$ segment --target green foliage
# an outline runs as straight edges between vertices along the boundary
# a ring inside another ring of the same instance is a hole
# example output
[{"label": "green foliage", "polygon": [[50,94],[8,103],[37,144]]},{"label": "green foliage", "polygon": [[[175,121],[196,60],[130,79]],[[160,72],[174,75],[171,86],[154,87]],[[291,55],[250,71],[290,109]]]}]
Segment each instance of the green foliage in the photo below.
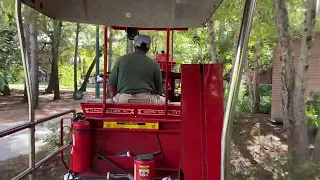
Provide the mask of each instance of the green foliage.
[{"label": "green foliage", "polygon": [[7,94],[9,91],[10,93],[9,89],[9,85],[6,79],[3,74],[3,73],[0,72],[0,94],[8,95]]},{"label": "green foliage", "polygon": [[21,73],[22,68],[20,52],[18,45],[19,44],[15,24],[15,22],[13,18],[12,18],[8,20],[8,23],[4,23],[0,18],[0,70],[10,83],[17,82],[17,80],[22,78]]},{"label": "green foliage", "polygon": [[[74,85],[74,78],[73,80],[74,75],[73,66],[65,64],[60,64],[59,67],[59,81],[61,85],[69,87],[73,87]],[[78,83],[81,78],[81,74],[80,73],[76,74],[78,75]]]},{"label": "green foliage", "polygon": [[[236,109],[237,114],[241,112],[251,112],[252,108],[251,100],[250,99],[249,92],[247,86],[243,85],[241,85],[239,90],[238,101]],[[271,104],[272,86],[270,85],[262,85],[259,87],[260,97],[260,113],[270,113],[271,111]],[[226,104],[228,96],[229,88],[229,84],[226,84],[224,88],[224,106],[226,106]]]},{"label": "green foliage", "polygon": [[260,112],[262,113],[266,113],[266,114],[271,112],[272,95],[272,86],[270,85],[261,85],[260,87],[259,85],[260,101]]},{"label": "green foliage", "polygon": [[316,130],[319,128],[320,116],[320,94],[318,93],[314,93],[308,100],[307,98],[306,105],[306,109],[305,111],[308,118],[308,126],[313,129],[317,129]]},{"label": "green foliage", "polygon": [[250,99],[248,90],[246,86],[241,86],[239,92],[238,98],[237,111],[240,112],[251,112],[252,104],[251,106],[251,101]]}]

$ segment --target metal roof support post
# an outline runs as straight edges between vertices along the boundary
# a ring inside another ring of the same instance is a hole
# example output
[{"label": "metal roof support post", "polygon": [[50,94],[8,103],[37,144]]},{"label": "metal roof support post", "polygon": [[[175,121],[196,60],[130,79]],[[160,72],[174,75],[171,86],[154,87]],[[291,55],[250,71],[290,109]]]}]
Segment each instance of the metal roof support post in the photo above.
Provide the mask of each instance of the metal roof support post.
[{"label": "metal roof support post", "polygon": [[103,114],[105,117],[106,106],[107,90],[107,86],[106,82],[107,78],[107,70],[108,58],[107,60],[108,56],[108,26],[104,26],[104,65],[103,82]]},{"label": "metal roof support post", "polygon": [[[28,102],[28,114],[29,122],[34,122],[35,113],[34,110],[34,105],[32,99],[33,99],[31,91],[31,87],[30,70],[28,58],[27,54],[26,56],[25,41],[23,27],[21,11],[21,0],[16,0],[15,3],[16,22],[20,46],[22,62],[23,62],[24,71],[26,88],[27,92]],[[35,166],[35,126],[33,125],[28,129],[30,129],[29,142],[30,140],[29,149],[29,168],[34,168]],[[33,172],[29,175],[29,179],[32,180],[34,176]]]},{"label": "metal roof support post", "polygon": [[235,63],[234,65],[228,98],[227,104],[224,116],[224,121],[222,134],[221,147],[221,169],[220,180],[230,180],[231,165],[230,161],[231,149],[231,137],[233,121],[238,95],[240,85],[242,76],[243,68],[246,62],[248,44],[250,36],[254,12],[256,5],[256,0],[246,0],[241,27],[237,50]]},{"label": "metal roof support post", "polygon": [[171,71],[170,72],[174,71],[173,70],[173,60],[174,56],[173,58],[174,49],[173,51],[174,47],[174,30],[172,30],[171,33],[171,69],[170,67]]},{"label": "metal roof support post", "polygon": [[[96,28],[96,75],[95,79],[97,80],[97,77],[100,73],[100,64],[99,66],[100,52],[101,54],[99,47],[100,49],[99,44],[99,25],[97,25]],[[98,82],[94,83],[96,84],[95,95],[96,98],[100,98],[100,83],[96,83]]]},{"label": "metal roof support post", "polygon": [[170,29],[167,29],[166,38],[166,64],[165,68],[166,66],[165,73],[165,116],[167,117],[168,101],[168,91],[169,85],[168,87],[169,71],[169,63],[168,65],[169,60],[170,44],[170,31],[171,33]]},{"label": "metal roof support post", "polygon": [[112,28],[113,27],[109,26],[109,39],[108,37],[109,43],[109,49],[108,56],[109,54],[108,61],[108,72],[111,72],[112,70],[112,45],[113,41],[112,36]]}]

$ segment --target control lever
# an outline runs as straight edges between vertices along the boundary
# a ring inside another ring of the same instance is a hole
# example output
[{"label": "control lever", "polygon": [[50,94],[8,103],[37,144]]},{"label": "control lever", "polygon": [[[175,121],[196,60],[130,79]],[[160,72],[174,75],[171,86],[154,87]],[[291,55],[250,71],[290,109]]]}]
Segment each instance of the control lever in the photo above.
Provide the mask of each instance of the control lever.
[{"label": "control lever", "polygon": [[80,112],[76,113],[76,116],[73,121],[74,122],[79,121],[77,120],[83,119],[81,118],[85,115],[83,114],[85,113]]}]

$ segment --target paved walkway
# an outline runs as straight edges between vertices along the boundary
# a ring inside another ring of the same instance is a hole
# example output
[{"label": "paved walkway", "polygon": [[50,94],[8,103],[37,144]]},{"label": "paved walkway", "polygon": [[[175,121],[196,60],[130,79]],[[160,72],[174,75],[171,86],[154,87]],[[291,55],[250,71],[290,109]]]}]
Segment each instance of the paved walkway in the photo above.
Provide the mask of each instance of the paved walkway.
[{"label": "paved walkway", "polygon": [[[26,129],[8,136],[4,137],[0,139],[0,162],[17,156],[22,155],[28,154],[29,146],[29,129]],[[40,149],[45,143],[43,140],[44,137],[52,135],[52,131],[48,130],[53,127],[58,134],[60,131],[60,119],[62,118],[56,118],[51,121],[41,124],[37,125],[36,128],[35,134],[36,138],[36,151],[40,150]],[[26,122],[24,121],[19,121],[21,122],[8,123],[0,124],[0,131]],[[64,124],[65,126],[70,125],[70,121],[69,120],[65,120]],[[69,115],[67,115],[63,117],[72,117]]]}]

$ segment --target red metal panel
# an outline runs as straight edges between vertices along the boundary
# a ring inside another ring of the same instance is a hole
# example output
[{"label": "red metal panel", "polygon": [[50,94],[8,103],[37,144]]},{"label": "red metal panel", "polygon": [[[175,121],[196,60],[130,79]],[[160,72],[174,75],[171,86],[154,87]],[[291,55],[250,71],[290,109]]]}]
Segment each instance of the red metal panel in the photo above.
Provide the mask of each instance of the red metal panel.
[{"label": "red metal panel", "polygon": [[181,89],[182,99],[182,125],[181,129],[182,143],[182,154],[181,158],[180,163],[181,168],[184,174],[184,180],[202,180],[203,175],[202,172],[202,162],[201,137],[201,125],[200,121],[201,113],[201,100],[200,96],[201,92],[200,78],[201,80],[200,71],[200,65],[192,64],[193,65],[187,64],[189,65],[182,65],[181,74],[181,81],[182,85]]},{"label": "red metal panel", "polygon": [[182,145],[181,168],[184,174],[184,180],[192,180],[196,179],[203,180],[216,180],[220,178],[220,154],[221,137],[223,118],[223,81],[222,72],[223,68],[221,64],[210,64],[206,65],[182,65],[182,87],[181,91],[182,97]]},{"label": "red metal panel", "polygon": [[[141,104],[122,104],[106,103],[106,112],[103,116],[103,102],[98,102],[96,103],[82,103],[81,106],[86,117],[86,120],[90,122],[92,130],[93,157],[92,168],[89,172],[81,175],[86,176],[92,175],[97,176],[102,176],[109,172],[119,172],[107,163],[97,158],[96,153],[103,140],[104,144],[100,151],[105,156],[124,169],[131,172],[133,171],[133,161],[132,157],[116,157],[115,155],[123,152],[130,151],[131,155],[134,156],[140,154],[158,152],[161,148],[163,152],[163,158],[160,154],[156,156],[156,178],[162,178],[169,175],[174,178],[178,178],[178,172],[180,160],[180,145],[181,109],[180,105],[168,105],[168,117],[165,116],[165,105]],[[103,128],[103,121],[128,122],[159,122],[159,130],[127,129],[111,129]]]},{"label": "red metal panel", "polygon": [[[165,81],[166,82],[165,87],[165,116],[167,116],[168,104],[168,94],[169,86],[168,88],[169,72],[169,64],[168,66],[169,58],[169,53],[167,53],[166,56],[166,60]],[[166,51],[169,52],[170,48],[170,29],[167,29],[167,33],[166,37],[167,35],[166,47]]]},{"label": "red metal panel", "polygon": [[103,116],[105,113],[106,106],[107,90],[107,65],[108,63],[107,64],[108,59],[107,61],[108,53],[108,27],[106,26],[104,26],[104,65],[103,82]]},{"label": "red metal panel", "polygon": [[[139,30],[148,30],[152,31],[150,30],[161,31],[165,31],[168,29],[166,28],[136,28]],[[188,31],[188,28],[170,28],[170,30],[179,31]],[[126,27],[123,27],[113,26],[111,27],[115,30],[126,30]]]},{"label": "red metal panel", "polygon": [[220,167],[221,145],[221,138],[223,122],[223,75],[222,77],[223,71],[223,64],[209,64],[204,66],[203,70],[204,94],[204,115],[206,130],[205,128],[206,148],[206,157],[205,162],[207,170],[207,179],[216,180],[220,179]]},{"label": "red metal panel", "polygon": [[[100,102],[96,103],[81,103],[81,106],[84,113],[86,117],[104,117],[137,118],[145,118],[150,119],[154,118],[159,119],[165,119],[165,107],[164,105],[142,104],[123,104],[107,103],[106,106],[106,112],[104,116],[103,113],[103,104]],[[180,105],[168,105],[168,119],[180,119],[181,115],[181,109]]]}]

